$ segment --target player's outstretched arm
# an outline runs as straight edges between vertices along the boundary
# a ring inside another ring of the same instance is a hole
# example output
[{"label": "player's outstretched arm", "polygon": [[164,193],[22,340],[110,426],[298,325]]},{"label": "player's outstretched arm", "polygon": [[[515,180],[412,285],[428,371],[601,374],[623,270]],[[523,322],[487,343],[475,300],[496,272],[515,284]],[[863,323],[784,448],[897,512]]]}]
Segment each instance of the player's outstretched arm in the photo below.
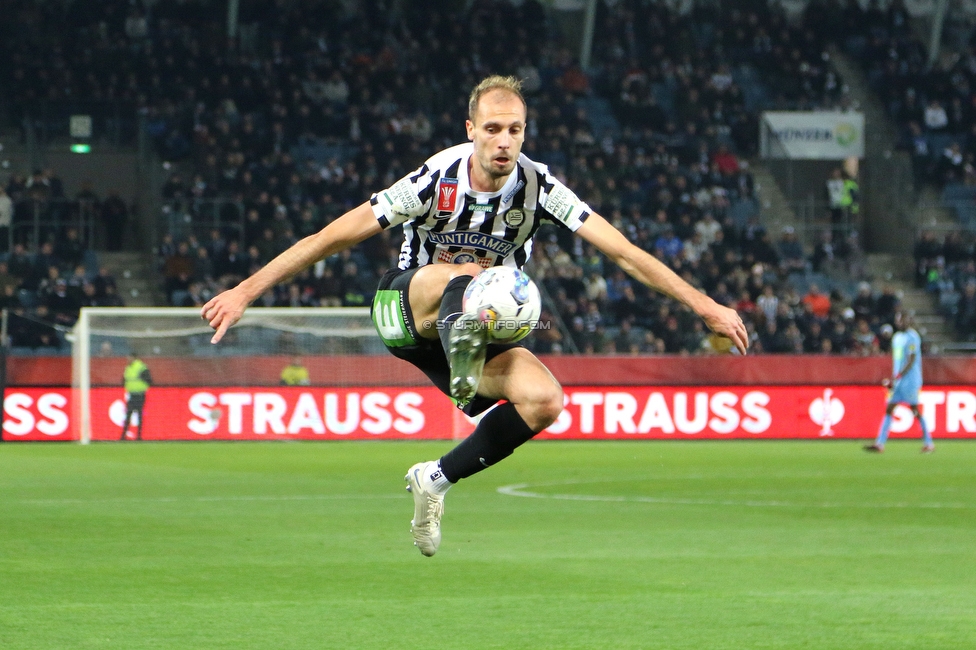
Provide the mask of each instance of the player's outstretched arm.
[{"label": "player's outstretched arm", "polygon": [[210,342],[216,344],[221,340],[228,328],[239,321],[247,307],[268,289],[304,270],[318,261],[352,246],[380,232],[381,228],[372,211],[370,204],[366,202],[341,216],[320,231],[299,241],[276,257],[261,269],[235,287],[214,297],[202,307],[201,315],[216,331]]},{"label": "player's outstretched arm", "polygon": [[592,213],[578,230],[578,234],[605,254],[618,266],[640,282],[685,304],[697,314],[713,332],[729,338],[741,353],[745,355],[748,344],[748,336],[742,320],[734,310],[721,305],[683,280],[662,262],[633,244],[600,215]]}]

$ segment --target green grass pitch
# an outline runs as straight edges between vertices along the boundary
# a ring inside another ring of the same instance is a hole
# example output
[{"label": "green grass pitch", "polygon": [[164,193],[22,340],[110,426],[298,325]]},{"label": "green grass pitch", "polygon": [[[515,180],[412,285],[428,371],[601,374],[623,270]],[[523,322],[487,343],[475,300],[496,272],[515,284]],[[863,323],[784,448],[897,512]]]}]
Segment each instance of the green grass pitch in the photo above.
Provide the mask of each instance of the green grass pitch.
[{"label": "green grass pitch", "polygon": [[509,460],[455,487],[447,498],[441,552],[425,559],[412,545],[408,530],[413,505],[401,478],[411,463],[443,454],[448,443],[385,443],[0,445],[0,647],[4,650],[146,648],[202,649],[395,648],[611,649],[654,648],[707,650],[756,648],[921,649],[976,648],[976,444],[941,442],[936,455],[921,456],[917,441],[892,443],[884,456],[867,456],[856,442],[530,443]]}]

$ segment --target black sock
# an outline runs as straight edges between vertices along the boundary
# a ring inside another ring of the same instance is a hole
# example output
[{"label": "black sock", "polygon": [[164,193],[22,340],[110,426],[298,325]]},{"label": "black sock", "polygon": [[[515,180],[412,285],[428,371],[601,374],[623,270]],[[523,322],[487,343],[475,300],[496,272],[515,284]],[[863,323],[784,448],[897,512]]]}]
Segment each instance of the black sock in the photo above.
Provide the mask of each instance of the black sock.
[{"label": "black sock", "polygon": [[519,414],[514,404],[507,402],[496,407],[484,416],[471,435],[440,459],[441,469],[447,479],[453,483],[479,472],[511,455],[516,448],[531,439],[535,434]]},{"label": "black sock", "polygon": [[449,341],[450,325],[461,315],[464,292],[474,276],[463,275],[454,278],[448,283],[444,290],[438,314],[439,335],[445,354],[449,354]]}]

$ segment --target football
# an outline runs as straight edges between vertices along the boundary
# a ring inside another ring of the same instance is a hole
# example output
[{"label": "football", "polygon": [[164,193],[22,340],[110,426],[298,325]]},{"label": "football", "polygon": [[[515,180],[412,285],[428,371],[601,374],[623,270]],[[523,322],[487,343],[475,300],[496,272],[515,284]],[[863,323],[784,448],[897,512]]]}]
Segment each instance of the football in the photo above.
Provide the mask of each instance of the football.
[{"label": "football", "polygon": [[494,342],[505,343],[520,341],[534,328],[541,314],[541,298],[538,288],[525,272],[509,267],[494,267],[481,272],[468,286],[464,294],[463,309],[466,314],[475,316],[488,330],[490,339]]}]

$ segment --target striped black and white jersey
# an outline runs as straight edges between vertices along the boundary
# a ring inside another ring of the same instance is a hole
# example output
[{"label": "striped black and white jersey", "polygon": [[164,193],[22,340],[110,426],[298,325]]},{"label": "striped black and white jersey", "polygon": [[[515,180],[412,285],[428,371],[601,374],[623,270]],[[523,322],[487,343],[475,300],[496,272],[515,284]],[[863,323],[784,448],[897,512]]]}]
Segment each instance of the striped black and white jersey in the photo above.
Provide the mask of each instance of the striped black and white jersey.
[{"label": "striped black and white jersey", "polygon": [[503,265],[522,268],[532,251],[532,239],[539,227],[548,220],[576,231],[590,214],[592,210],[548,171],[548,167],[521,155],[501,191],[491,193],[477,192],[471,188],[468,175],[468,161],[474,152],[474,143],[465,143],[439,152],[426,161],[419,169],[400,180],[391,187],[372,196],[370,202],[377,220],[384,229],[402,224],[404,233],[398,267],[405,270],[433,263],[458,263],[475,262],[486,268]]}]

